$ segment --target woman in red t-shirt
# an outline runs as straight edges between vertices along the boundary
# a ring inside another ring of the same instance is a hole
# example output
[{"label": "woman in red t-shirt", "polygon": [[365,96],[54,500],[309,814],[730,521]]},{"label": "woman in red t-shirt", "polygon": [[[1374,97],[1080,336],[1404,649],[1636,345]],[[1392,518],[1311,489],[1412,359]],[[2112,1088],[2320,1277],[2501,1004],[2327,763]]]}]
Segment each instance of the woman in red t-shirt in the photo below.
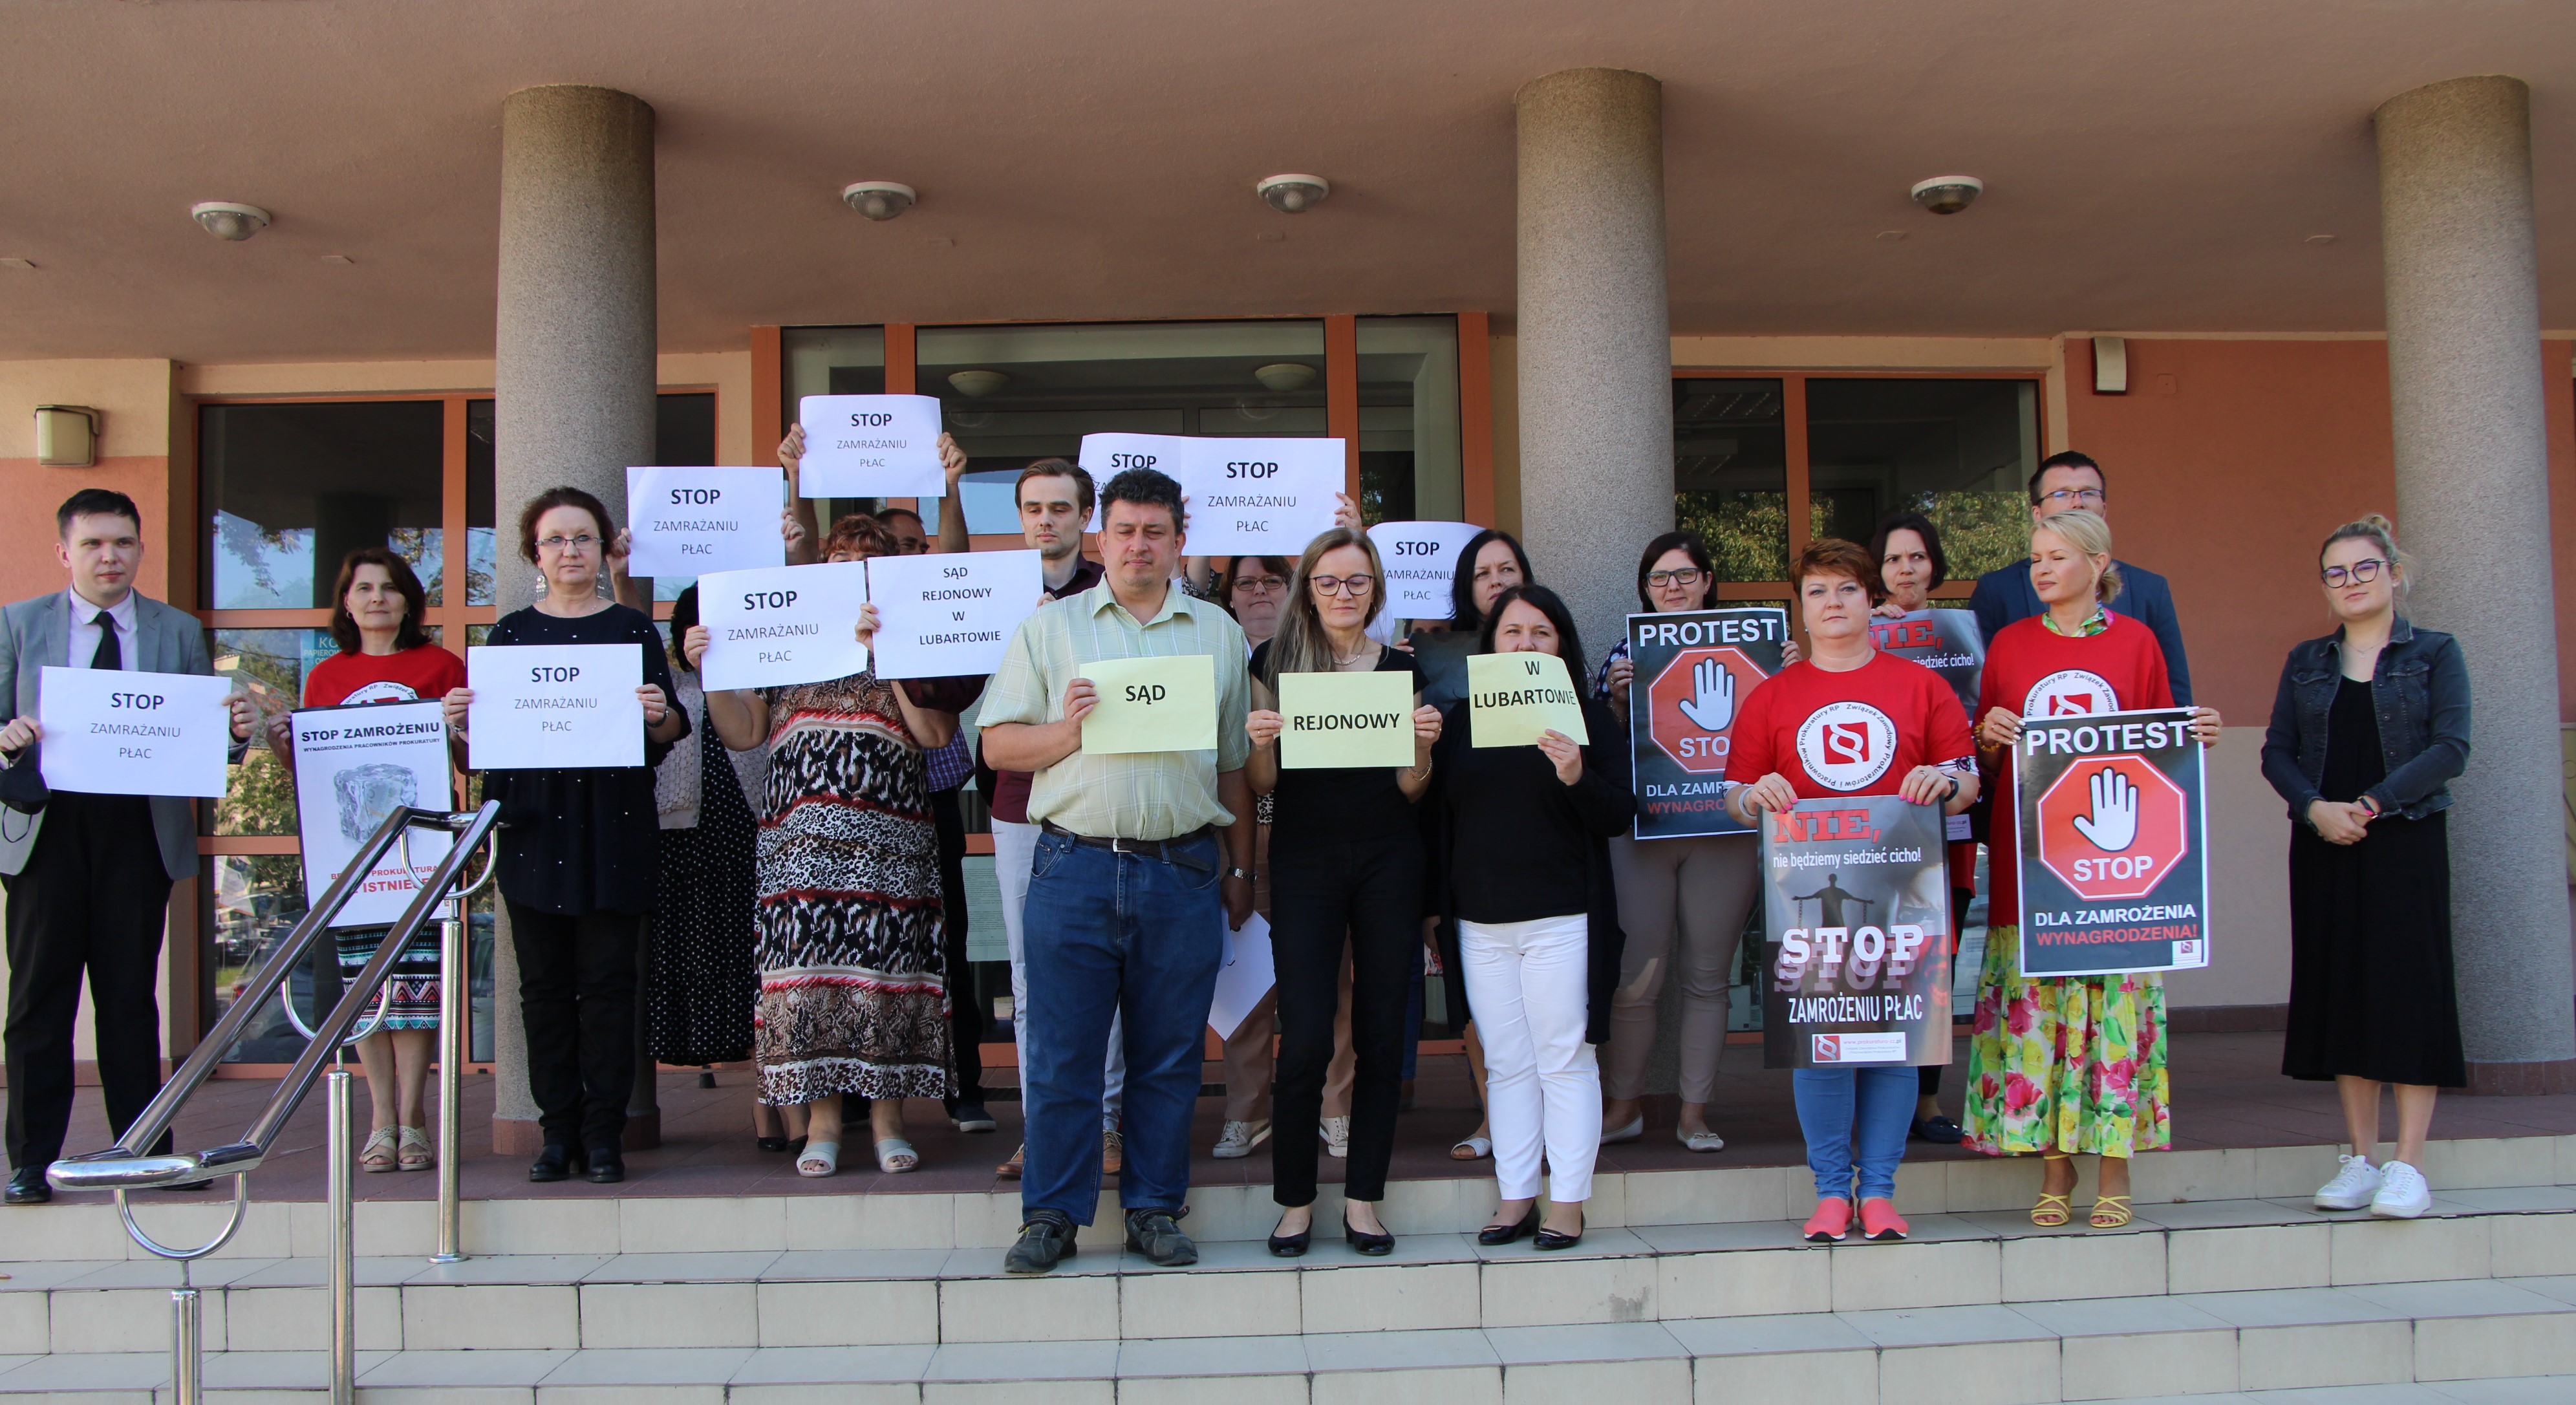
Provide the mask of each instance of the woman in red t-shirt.
[{"label": "woman in red t-shirt", "polygon": [[[2077,1177],[2071,1155],[2097,1152],[2103,1161],[2091,1226],[2112,1229],[2129,1223],[2129,1157],[2170,1144],[2165,1005],[2161,976],[2153,972],[2026,980],[2018,968],[2018,831],[2016,810],[2005,787],[1991,813],[1989,918],[1967,1072],[1966,1145],[1991,1155],[2043,1154],[2045,1182],[2031,1219],[2043,1228],[2067,1224]],[[2103,608],[2120,588],[2106,520],[2080,509],[2054,515],[2033,531],[2030,572],[2045,613],[2010,624],[1991,639],[1981,681],[1979,742],[1999,788],[2024,717],[2172,707],[2163,649],[2149,628]],[[2190,727],[2204,745],[2215,742],[2220,720],[2214,709],[2198,708]]]},{"label": "woman in red t-shirt", "polygon": [[[1819,538],[1800,554],[1793,571],[1809,641],[1808,656],[1755,688],[1738,710],[1731,736],[1727,804],[1738,823],[1757,828],[1763,812],[1791,809],[1803,798],[1892,794],[1955,815],[1973,803],[1980,787],[1966,718],[1951,687],[1928,668],[1877,651],[1869,630],[1870,611],[1882,596],[1878,565],[1866,548],[1847,541]],[[1796,1070],[1792,1083],[1820,1203],[1802,1231],[1811,1243],[1844,1240],[1857,1210],[1866,1238],[1903,1239],[1909,1227],[1893,1206],[1895,1174],[1904,1154],[1918,1080],[1910,1065]],[[1858,751],[1826,745],[1827,736],[1856,734]]]},{"label": "woman in red t-shirt", "polygon": [[[385,546],[367,546],[349,552],[338,573],[330,630],[342,651],[314,666],[304,682],[304,707],[438,699],[467,681],[459,657],[429,640],[420,620],[426,608],[426,593],[408,561]],[[359,1160],[366,1172],[426,1170],[435,1163],[426,1130],[425,1091],[440,1007],[438,938],[427,929],[403,951],[387,977],[389,995],[382,1025],[357,1044],[371,1097],[373,1129]],[[336,945],[344,979],[361,969],[383,940],[384,928],[341,928]],[[292,775],[292,722],[282,715],[271,720],[268,744]]]}]

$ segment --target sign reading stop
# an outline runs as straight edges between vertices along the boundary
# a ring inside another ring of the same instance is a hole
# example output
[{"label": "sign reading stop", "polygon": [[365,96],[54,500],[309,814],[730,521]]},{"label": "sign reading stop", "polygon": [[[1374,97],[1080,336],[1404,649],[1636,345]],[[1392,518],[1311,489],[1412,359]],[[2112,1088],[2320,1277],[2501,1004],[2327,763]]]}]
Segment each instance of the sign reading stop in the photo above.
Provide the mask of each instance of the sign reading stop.
[{"label": "sign reading stop", "polygon": [[1656,746],[1680,768],[1696,774],[1720,774],[1726,769],[1731,729],[1738,708],[1767,677],[1742,650],[1732,647],[1703,647],[1680,650],[1647,684],[1649,732]]},{"label": "sign reading stop", "polygon": [[2134,754],[2076,760],[2045,790],[2038,803],[2038,856],[2052,874],[2087,901],[2146,897],[2189,853],[2188,801],[2183,791],[2155,765]]}]

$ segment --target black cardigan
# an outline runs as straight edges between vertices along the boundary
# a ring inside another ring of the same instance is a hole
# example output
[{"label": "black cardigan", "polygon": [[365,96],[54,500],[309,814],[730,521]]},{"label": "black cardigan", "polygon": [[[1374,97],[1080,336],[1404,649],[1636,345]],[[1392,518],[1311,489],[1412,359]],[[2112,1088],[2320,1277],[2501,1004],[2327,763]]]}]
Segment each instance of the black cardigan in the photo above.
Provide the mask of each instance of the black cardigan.
[{"label": "black cardigan", "polygon": [[[1590,740],[1582,749],[1585,772],[1575,788],[1561,787],[1551,803],[1566,806],[1593,835],[1586,852],[1589,936],[1587,1042],[1598,1045],[1608,1039],[1612,1000],[1619,976],[1624,938],[1619,922],[1607,842],[1612,835],[1627,832],[1635,813],[1627,729],[1602,703],[1588,699],[1582,704]],[[1447,1002],[1455,1027],[1470,1017],[1459,950],[1458,921],[1452,883],[1453,829],[1444,779],[1457,752],[1470,748],[1468,703],[1462,700],[1445,709],[1441,738],[1435,745],[1431,788],[1419,808],[1428,857],[1425,911],[1436,915]],[[1615,811],[1618,823],[1605,830],[1598,821]],[[1571,797],[1576,789],[1584,790],[1586,803],[1578,806]]]}]

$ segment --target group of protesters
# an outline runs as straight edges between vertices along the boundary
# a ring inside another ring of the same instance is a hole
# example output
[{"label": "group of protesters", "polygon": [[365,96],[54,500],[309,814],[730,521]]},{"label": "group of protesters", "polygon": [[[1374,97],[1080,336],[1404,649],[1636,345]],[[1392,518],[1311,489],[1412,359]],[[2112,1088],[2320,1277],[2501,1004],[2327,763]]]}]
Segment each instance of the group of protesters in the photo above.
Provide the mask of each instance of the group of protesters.
[{"label": "group of protesters", "polygon": [[[1208,1012],[1230,937],[1258,912],[1268,921],[1276,985],[1227,1040],[1222,1158],[1271,1147],[1276,1255],[1308,1252],[1321,1155],[1345,1160],[1342,1238],[1362,1255],[1394,1248],[1380,1207],[1431,975],[1468,1050],[1484,1122],[1450,1154],[1494,1161],[1497,1202],[1481,1243],[1579,1244],[1598,1147],[1640,1137],[1661,987],[1679,971],[1679,1144],[1721,1152],[1716,1086],[1738,944],[1759,891],[1762,818],[1819,796],[1888,795],[1964,818],[1985,838],[1987,925],[1958,1118],[1941,1110],[1942,1063],[1798,1070],[1792,1083],[1818,1197],[1805,1239],[1904,1238],[1895,1177],[1910,1138],[2044,1161],[2033,1223],[2070,1224],[2080,1155],[2099,1158],[2087,1225],[2112,1230],[2130,1221],[2130,1159],[2171,1141],[2168,1014],[2156,972],[2029,978],[2018,969],[2014,744],[2040,693],[2076,673],[2109,709],[2188,708],[2190,737],[2215,746],[2221,718],[2196,706],[2170,589],[2113,553],[2106,471],[2082,453],[2056,454],[2031,476],[2028,556],[1984,574],[1967,601],[1985,645],[1973,716],[1948,680],[1878,647],[1872,623],[1933,607],[1949,570],[1937,524],[1920,511],[1890,515],[1867,542],[1815,539],[1790,564],[1795,634],[1779,671],[1734,703],[1724,802],[1739,834],[1637,838],[1627,726],[1636,674],[1623,639],[1592,665],[1571,611],[1512,535],[1487,529],[1459,549],[1449,618],[1395,621],[1384,567],[1352,504],[1297,557],[1192,558],[1180,485],[1148,468],[1095,482],[1062,458],[1028,463],[1013,498],[1047,592],[988,679],[843,679],[756,690],[705,690],[694,589],[675,600],[666,641],[609,509],[573,487],[525,503],[515,543],[543,592],[492,626],[492,645],[631,644],[642,652],[643,766],[484,772],[503,825],[497,860],[543,1143],[529,1178],[618,1182],[639,1051],[668,1064],[753,1063],[757,1141],[811,1177],[838,1171],[848,1116],[865,1111],[870,1159],[891,1174],[922,1164],[905,1131],[905,1100],[937,1098],[958,1130],[989,1133],[966,940],[964,788],[987,800],[1007,941],[1024,1142],[1000,1170],[1020,1182],[1024,1224],[1005,1267],[1043,1273],[1065,1257],[1115,1174],[1130,1248],[1158,1265],[1196,1262],[1184,1215]],[[2445,784],[2467,761],[2468,695],[2457,645],[2401,613],[2412,566],[2384,518],[2334,528],[2317,564],[2335,631],[2294,648],[2281,676],[2262,767],[2291,809],[2293,984],[2285,1073],[2339,1082],[2353,1145],[2319,1206],[2414,1216],[2429,1203],[2420,1162],[2437,1088],[2464,1082],[2450,962]],[[6,815],[10,1203],[40,1203],[70,1115],[70,1017],[89,973],[109,1126],[122,1133],[159,1085],[152,970],[169,884],[196,868],[187,801],[55,793],[41,815]],[[210,672],[197,622],[136,593],[141,516],[121,494],[87,490],[58,514],[69,586],[0,615],[0,753],[33,756],[39,665]],[[467,766],[471,696],[458,658],[424,633],[425,591],[398,553],[351,551],[334,587],[331,656],[304,680],[305,706],[442,698],[457,766]],[[1413,686],[1410,766],[1283,767],[1283,674],[1403,672]],[[431,1166],[422,1091],[439,1004],[437,960],[425,941],[394,965],[384,1018],[360,1047],[376,1109],[363,1170]],[[1217,660],[1215,749],[1093,754],[1082,746],[1099,661],[1204,655]],[[1548,653],[1583,679],[1584,739],[1549,729],[1532,745],[1478,745],[1471,702],[1436,687],[1420,656],[1438,634],[1474,653]],[[900,507],[817,522],[792,490],[802,436],[788,437],[790,563],[969,549],[956,495],[966,456],[942,437],[950,495],[935,531]],[[1646,543],[1635,571],[1642,613],[1714,608],[1718,574],[1700,537],[1675,531]],[[1824,764],[1810,719],[1858,704],[1887,726],[1894,756],[1860,787]],[[1951,829],[1951,943],[1975,901],[1978,843]],[[236,749],[263,741],[292,764],[291,729],[236,699]],[[2378,1159],[2379,1084],[2397,1084],[2397,1155]],[[343,967],[363,965],[381,933],[343,934]]]}]

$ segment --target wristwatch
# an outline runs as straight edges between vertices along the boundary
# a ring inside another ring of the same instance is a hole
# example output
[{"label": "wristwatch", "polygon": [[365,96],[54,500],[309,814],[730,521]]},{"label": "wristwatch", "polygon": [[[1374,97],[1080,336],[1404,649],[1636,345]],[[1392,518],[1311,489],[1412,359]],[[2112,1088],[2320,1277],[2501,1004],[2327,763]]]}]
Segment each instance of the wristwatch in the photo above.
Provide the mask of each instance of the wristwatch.
[{"label": "wristwatch", "polygon": [[1251,871],[1240,867],[1229,867],[1226,872],[1225,876],[1231,878],[1239,878],[1249,881],[1253,879],[1254,875]]},{"label": "wristwatch", "polygon": [[1948,787],[1941,798],[1944,803],[1956,798],[1961,788],[1961,780],[1954,774],[1949,780]]}]

